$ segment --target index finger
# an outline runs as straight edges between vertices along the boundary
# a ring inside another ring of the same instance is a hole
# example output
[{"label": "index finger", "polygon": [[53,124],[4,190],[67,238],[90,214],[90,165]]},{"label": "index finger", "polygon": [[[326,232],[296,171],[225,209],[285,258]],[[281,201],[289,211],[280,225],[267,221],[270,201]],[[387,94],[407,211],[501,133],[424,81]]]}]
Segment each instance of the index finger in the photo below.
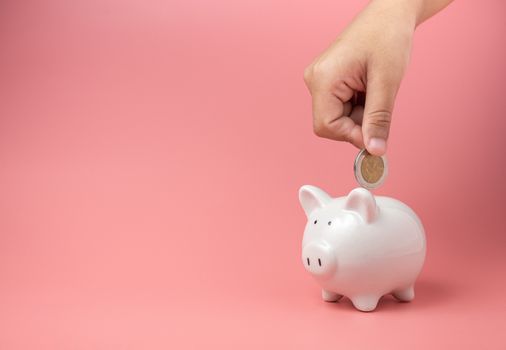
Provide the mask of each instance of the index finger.
[{"label": "index finger", "polygon": [[344,102],[330,91],[319,90],[314,92],[312,96],[313,124],[314,133],[321,137],[339,141],[347,141],[359,148],[363,148],[364,146],[361,127],[354,122],[350,117],[344,115]]}]

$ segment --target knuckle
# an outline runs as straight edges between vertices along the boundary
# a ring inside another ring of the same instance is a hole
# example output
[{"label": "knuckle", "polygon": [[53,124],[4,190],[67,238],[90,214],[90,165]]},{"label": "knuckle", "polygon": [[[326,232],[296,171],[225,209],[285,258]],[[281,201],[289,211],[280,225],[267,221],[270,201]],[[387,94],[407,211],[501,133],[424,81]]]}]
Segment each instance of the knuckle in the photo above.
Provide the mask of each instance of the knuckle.
[{"label": "knuckle", "polygon": [[392,112],[388,110],[374,110],[368,114],[368,124],[371,126],[379,128],[384,129],[388,128],[390,124]]},{"label": "knuckle", "polygon": [[325,63],[323,62],[317,62],[311,66],[311,76],[315,79],[320,79],[326,76],[328,70]]},{"label": "knuckle", "polygon": [[331,124],[333,123],[322,120],[315,119],[313,123],[313,131],[316,136],[320,137],[334,140],[339,141],[348,141],[348,135],[341,130],[337,129]]},{"label": "knuckle", "polygon": [[304,73],[304,80],[307,86],[317,84],[319,85],[325,82],[328,82],[331,77],[332,79],[334,68],[333,63],[326,60],[321,60],[314,62],[305,68]]},{"label": "knuckle", "polygon": [[323,137],[327,137],[328,133],[328,129],[329,129],[327,124],[320,121],[315,120],[313,123],[313,131],[316,136]]},{"label": "knuckle", "polygon": [[336,138],[333,134],[332,129],[330,123],[324,120],[320,119],[315,119],[313,123],[313,131],[315,135],[324,138]]}]

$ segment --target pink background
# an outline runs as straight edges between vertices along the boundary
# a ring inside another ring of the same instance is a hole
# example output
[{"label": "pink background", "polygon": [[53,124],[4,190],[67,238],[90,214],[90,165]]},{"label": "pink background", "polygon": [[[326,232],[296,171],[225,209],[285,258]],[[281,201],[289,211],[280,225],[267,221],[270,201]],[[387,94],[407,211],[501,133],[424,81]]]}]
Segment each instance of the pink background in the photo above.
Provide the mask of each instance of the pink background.
[{"label": "pink background", "polygon": [[506,123],[504,85],[506,74],[506,7],[501,0],[484,2],[458,1],[417,30],[411,65],[398,96],[389,148],[390,176],[379,192],[405,201],[419,213],[428,231],[428,257],[412,303],[396,303],[390,296],[383,299],[375,313],[358,313],[347,299],[334,305],[321,302],[319,288],[299,263],[300,245],[305,219],[296,195],[302,184],[318,185],[334,195],[344,195],[356,186],[351,168],[356,150],[348,145],[320,139],[311,133],[310,98],[301,79],[304,67],[326,46],[367,1],[330,1],[302,2],[283,0],[229,1],[170,0],[14,1],[0,2],[0,349],[103,349],[262,348],[266,347],[326,349],[395,348],[506,348],[506,213]]}]

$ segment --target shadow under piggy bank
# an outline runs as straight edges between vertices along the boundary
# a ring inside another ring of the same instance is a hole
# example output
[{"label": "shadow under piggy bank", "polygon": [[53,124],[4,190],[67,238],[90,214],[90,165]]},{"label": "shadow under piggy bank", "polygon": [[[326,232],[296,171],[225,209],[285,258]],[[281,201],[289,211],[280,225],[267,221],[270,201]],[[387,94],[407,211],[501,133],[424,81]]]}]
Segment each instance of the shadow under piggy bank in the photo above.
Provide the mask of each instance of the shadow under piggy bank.
[{"label": "shadow under piggy bank", "polygon": [[[419,310],[420,309],[426,310],[441,304],[446,304],[451,300],[455,298],[461,288],[447,281],[421,279],[415,285],[416,298],[410,302],[399,301],[390,294],[384,295],[380,300],[376,308],[373,312],[378,311],[386,312],[393,311],[397,312]],[[349,298],[344,297],[337,302],[329,302],[325,303],[326,307],[334,307],[344,311],[356,312],[356,310]]]}]

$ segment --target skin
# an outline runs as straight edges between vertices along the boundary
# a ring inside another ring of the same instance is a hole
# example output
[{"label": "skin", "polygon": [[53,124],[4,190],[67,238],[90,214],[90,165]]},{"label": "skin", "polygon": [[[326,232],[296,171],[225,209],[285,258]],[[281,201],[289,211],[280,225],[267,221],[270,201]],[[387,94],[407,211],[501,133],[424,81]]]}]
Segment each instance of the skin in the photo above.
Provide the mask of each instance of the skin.
[{"label": "skin", "polygon": [[372,154],[382,156],[386,151],[395,98],[409,61],[413,35],[417,26],[447,6],[453,0],[372,0],[364,10],[352,21],[330,46],[305,69],[304,80],[312,96],[313,124],[315,134],[322,137],[340,141],[347,141],[359,148],[366,148]]}]

